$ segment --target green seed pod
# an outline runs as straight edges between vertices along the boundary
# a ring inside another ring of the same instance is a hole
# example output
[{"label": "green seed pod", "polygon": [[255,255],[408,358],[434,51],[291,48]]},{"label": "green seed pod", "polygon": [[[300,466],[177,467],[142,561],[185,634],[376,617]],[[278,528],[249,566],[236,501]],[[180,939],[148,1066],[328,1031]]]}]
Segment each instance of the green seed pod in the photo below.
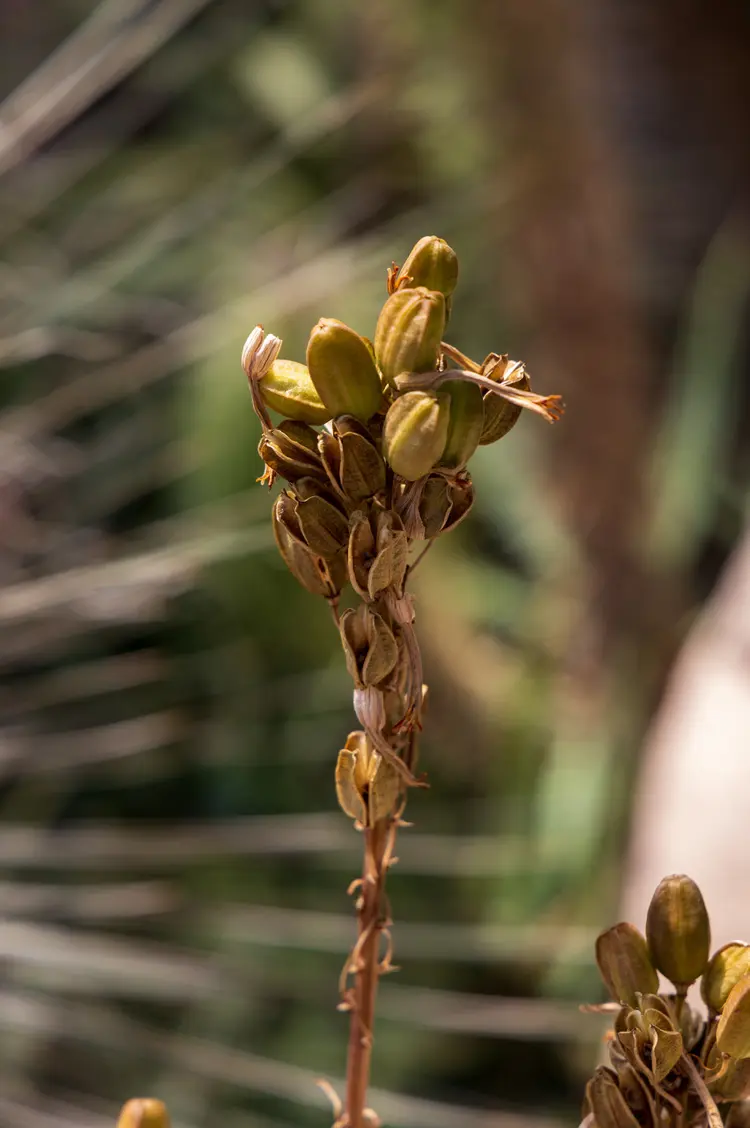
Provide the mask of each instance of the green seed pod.
[{"label": "green seed pod", "polygon": [[396,809],[402,788],[402,780],[397,770],[377,752],[364,732],[358,731],[349,734],[344,748],[339,752],[335,774],[336,792],[341,809],[350,817],[356,819],[362,827],[369,827],[382,820],[391,817]]},{"label": "green seed pod", "polygon": [[750,975],[738,980],[730,991],[721,1013],[716,1032],[716,1044],[722,1052],[738,1059],[750,1058]]},{"label": "green seed pod", "polygon": [[421,287],[396,291],[386,300],[378,319],[374,340],[375,353],[383,378],[387,383],[394,384],[396,377],[405,372],[429,372],[436,368],[445,325],[445,298],[441,293]]},{"label": "green seed pod", "polygon": [[655,966],[680,990],[688,986],[703,973],[707,965],[710,945],[710,924],[704,901],[697,884],[685,875],[672,875],[662,880],[653,896],[647,913],[646,934],[651,958]]},{"label": "green seed pod", "polygon": [[316,390],[306,366],[292,360],[276,359],[263,377],[258,381],[258,388],[262,399],[266,406],[280,413],[290,420],[318,424],[326,423],[331,417],[331,412],[325,407]]},{"label": "green seed pod", "polygon": [[349,608],[344,611],[340,620],[340,631],[347,667],[358,690],[378,685],[392,672],[398,657],[398,647],[392,631],[382,616],[366,604],[362,603],[355,609]]},{"label": "green seed pod", "polygon": [[450,395],[451,399],[447,441],[440,460],[440,465],[455,469],[464,467],[478,447],[483,427],[484,413],[482,392],[476,384],[459,379],[445,382],[441,386],[441,391]]},{"label": "green seed pod", "polygon": [[[484,412],[484,421],[479,445],[487,445],[493,443],[506,435],[515,425],[523,410],[519,405],[511,403],[487,390],[483,396]],[[495,367],[489,367],[486,374],[498,382],[503,382],[516,389],[526,391],[530,390],[530,381],[523,364],[512,365],[507,355],[499,358]]]},{"label": "green seed pod", "polygon": [[458,278],[458,259],[452,248],[442,239],[435,236],[427,236],[420,239],[415,245],[396,276],[395,289],[423,287],[429,290],[440,292],[447,298],[454,292]]},{"label": "green seed pod", "polygon": [[712,957],[701,980],[701,995],[708,1008],[717,1014],[722,1010],[731,990],[739,980],[750,973],[750,946],[735,941],[720,948]]},{"label": "green seed pod", "polygon": [[735,1099],[735,1103],[732,1104],[724,1119],[725,1128],[750,1128],[750,1100],[746,1099]]},{"label": "green seed pod", "polygon": [[129,1100],[122,1109],[117,1124],[117,1128],[170,1128],[171,1121],[165,1105],[159,1100],[147,1098]]},{"label": "green seed pod", "polygon": [[327,560],[312,551],[304,539],[296,513],[297,503],[290,495],[282,492],[276,500],[272,512],[272,522],[275,540],[280,553],[289,570],[299,583],[311,593],[329,599],[336,598],[347,582],[346,561],[343,552]]},{"label": "green seed pod", "polygon": [[311,380],[331,416],[351,415],[364,422],[379,410],[382,399],[380,379],[371,349],[365,340],[352,329],[336,319],[322,318],[310,333],[306,358]]},{"label": "green seed pod", "polygon": [[596,961],[603,980],[613,1000],[633,1007],[637,1005],[637,995],[658,992],[658,977],[650,958],[645,938],[635,926],[623,921],[599,935],[596,944]]},{"label": "green seed pod", "polygon": [[628,1106],[619,1088],[614,1074],[607,1067],[598,1067],[586,1087],[586,1105],[593,1114],[597,1128],[639,1128],[637,1119]]},{"label": "green seed pod", "polygon": [[386,458],[394,472],[409,481],[415,481],[429,473],[439,460],[444,450],[448,432],[450,412],[450,397],[444,393],[418,392],[409,392],[398,397],[390,407],[386,416],[383,433],[383,447]]}]

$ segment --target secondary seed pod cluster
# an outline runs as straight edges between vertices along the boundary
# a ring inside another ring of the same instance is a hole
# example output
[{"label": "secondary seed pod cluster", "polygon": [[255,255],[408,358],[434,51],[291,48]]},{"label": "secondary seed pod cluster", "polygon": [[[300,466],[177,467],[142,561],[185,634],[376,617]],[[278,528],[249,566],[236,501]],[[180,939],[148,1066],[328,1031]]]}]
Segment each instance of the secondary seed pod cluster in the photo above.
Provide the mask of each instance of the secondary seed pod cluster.
[{"label": "secondary seed pod cluster", "polygon": [[170,1128],[170,1119],[165,1105],[159,1100],[151,1098],[131,1099],[122,1108],[117,1124],[117,1128]]},{"label": "secondary seed pod cluster", "polygon": [[[464,519],[473,505],[474,491],[467,464],[479,445],[507,435],[524,406],[553,421],[560,412],[558,398],[534,395],[523,365],[494,353],[478,364],[443,340],[459,272],[455,252],[441,239],[429,235],[417,243],[400,269],[394,264],[387,274],[387,295],[370,341],[336,318],[322,317],[310,332],[304,363],[279,356],[281,341],[257,328],[249,336],[241,357],[263,430],[258,449],[266,468],[262,480],[271,487],[279,477],[285,484],[274,501],[272,519],[277,546],[290,571],[307,590],[328,600],[336,617],[347,667],[354,685],[354,706],[361,728],[350,735],[337,761],[336,784],[341,807],[364,827],[395,817],[406,785],[414,784],[415,732],[419,729],[424,693],[420,653],[414,627],[414,607],[405,587],[414,543],[432,541]],[[348,586],[356,603],[339,613],[339,597]],[[272,423],[271,411],[282,417]]]},{"label": "secondary seed pod cluster", "polygon": [[[655,892],[648,910],[645,936],[632,924],[622,922],[602,933],[596,941],[596,962],[613,1003],[599,1009],[618,1008],[609,1049],[610,1065],[598,1067],[587,1086],[583,1112],[588,1128],[670,1128],[695,1123],[716,1126],[724,1122],[738,1128],[750,1119],[750,946],[738,942],[726,945],[710,956],[710,923],[699,887],[686,874],[665,877]],[[706,1018],[687,1002],[687,991],[697,980],[708,1013]],[[672,983],[673,991],[659,991],[659,972]]]}]

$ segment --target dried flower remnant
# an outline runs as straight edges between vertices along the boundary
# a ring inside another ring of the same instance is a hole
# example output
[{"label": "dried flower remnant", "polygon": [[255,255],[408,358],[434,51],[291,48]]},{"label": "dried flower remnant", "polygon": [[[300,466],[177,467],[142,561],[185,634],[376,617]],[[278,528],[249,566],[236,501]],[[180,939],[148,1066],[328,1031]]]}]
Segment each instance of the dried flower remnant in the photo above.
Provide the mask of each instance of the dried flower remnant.
[{"label": "dried flower remnant", "polygon": [[[334,1099],[337,1128],[361,1128],[375,1116],[366,1106],[378,978],[392,968],[385,880],[408,791],[426,784],[417,774],[417,746],[426,696],[413,599],[406,588],[418,544],[423,549],[464,519],[474,502],[474,488],[467,465],[477,448],[508,433],[524,407],[552,421],[561,415],[560,397],[532,394],[525,370],[494,352],[480,365],[443,339],[458,276],[457,255],[444,240],[428,235],[416,244],[401,269],[395,263],[387,273],[387,296],[375,327],[373,344],[341,321],[323,316],[310,332],[305,364],[279,357],[281,341],[256,327],[249,336],[241,357],[263,433],[258,448],[266,468],[261,480],[271,486],[278,476],[288,483],[273,503],[272,519],[276,542],[284,562],[301,585],[329,601],[341,639],[344,658],[353,682],[353,707],[361,728],[350,734],[334,765],[337,800],[364,838],[362,876],[349,888],[356,896],[357,940],[342,970],[340,1008],[351,1013],[345,1097]],[[338,598],[348,583],[356,603],[339,614]],[[276,426],[271,422],[271,410],[284,417]],[[667,1045],[669,1030],[659,1034]]]}]

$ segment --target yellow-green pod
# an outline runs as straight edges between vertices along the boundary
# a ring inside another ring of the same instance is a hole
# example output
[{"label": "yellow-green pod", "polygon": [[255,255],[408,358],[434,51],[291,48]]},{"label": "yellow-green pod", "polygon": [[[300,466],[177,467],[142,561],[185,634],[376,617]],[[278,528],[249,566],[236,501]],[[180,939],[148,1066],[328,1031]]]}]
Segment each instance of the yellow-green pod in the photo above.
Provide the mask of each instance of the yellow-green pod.
[{"label": "yellow-green pod", "polygon": [[383,434],[383,448],[386,459],[394,472],[409,481],[415,481],[428,474],[441,458],[447,440],[450,411],[450,398],[447,394],[415,391],[403,394],[391,405],[385,419]]},{"label": "yellow-green pod", "polygon": [[421,287],[398,290],[387,299],[378,318],[374,341],[375,355],[383,377],[387,383],[394,384],[396,377],[406,372],[428,372],[436,368],[445,325],[445,299],[442,293]]},{"label": "yellow-green pod", "polygon": [[395,289],[424,287],[430,290],[440,292],[447,298],[454,292],[458,279],[458,260],[455,252],[446,241],[436,236],[425,236],[416,243],[396,276]]},{"label": "yellow-green pod", "polygon": [[313,424],[323,424],[331,418],[331,412],[323,403],[315,388],[306,365],[291,360],[276,359],[258,383],[258,388],[262,399],[266,406],[280,413],[288,419]]},{"label": "yellow-green pod", "polygon": [[321,400],[329,411],[329,416],[351,415],[365,423],[379,409],[382,399],[380,378],[371,349],[366,340],[344,323],[333,318],[322,318],[313,329],[308,342],[306,360],[311,380]]},{"label": "yellow-green pod", "polygon": [[482,392],[476,384],[458,379],[442,383],[440,390],[450,395],[451,399],[447,439],[439,464],[448,468],[457,469],[464,467],[478,447],[483,427],[484,413]]},{"label": "yellow-green pod", "polygon": [[701,980],[701,994],[704,1001],[711,1010],[718,1013],[722,1010],[733,987],[740,979],[750,974],[750,945],[734,942],[723,946],[712,957]]}]

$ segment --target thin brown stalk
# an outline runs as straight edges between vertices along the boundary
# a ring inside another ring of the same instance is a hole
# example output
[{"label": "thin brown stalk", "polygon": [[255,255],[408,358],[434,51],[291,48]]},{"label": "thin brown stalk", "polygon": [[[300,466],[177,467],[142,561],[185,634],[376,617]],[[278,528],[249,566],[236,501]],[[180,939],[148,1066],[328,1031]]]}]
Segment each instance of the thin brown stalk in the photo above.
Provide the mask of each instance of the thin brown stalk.
[{"label": "thin brown stalk", "polygon": [[380,975],[390,969],[389,958],[381,959],[381,937],[388,924],[385,895],[385,878],[392,854],[398,820],[394,818],[364,829],[364,858],[362,880],[358,885],[357,916],[358,935],[349,969],[354,975],[354,985],[346,992],[344,1004],[351,1012],[347,1062],[345,1108],[337,1123],[338,1128],[360,1128],[376,1119],[366,1105],[371,1063],[376,996]]}]

